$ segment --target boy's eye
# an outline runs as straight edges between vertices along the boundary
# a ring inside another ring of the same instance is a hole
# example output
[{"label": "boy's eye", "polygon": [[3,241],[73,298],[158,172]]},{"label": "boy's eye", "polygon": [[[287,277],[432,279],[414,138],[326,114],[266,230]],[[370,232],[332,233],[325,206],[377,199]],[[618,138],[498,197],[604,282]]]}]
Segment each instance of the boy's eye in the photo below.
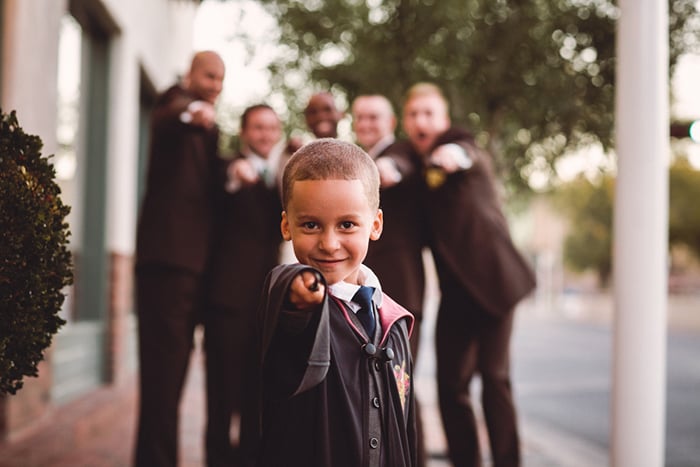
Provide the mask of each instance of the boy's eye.
[{"label": "boy's eye", "polygon": [[310,221],[308,222],[304,222],[301,226],[305,229],[311,230],[316,229],[318,225],[316,224],[318,223]]},{"label": "boy's eye", "polygon": [[342,229],[350,229],[354,227],[355,225],[355,223],[350,221],[342,221],[340,225]]}]

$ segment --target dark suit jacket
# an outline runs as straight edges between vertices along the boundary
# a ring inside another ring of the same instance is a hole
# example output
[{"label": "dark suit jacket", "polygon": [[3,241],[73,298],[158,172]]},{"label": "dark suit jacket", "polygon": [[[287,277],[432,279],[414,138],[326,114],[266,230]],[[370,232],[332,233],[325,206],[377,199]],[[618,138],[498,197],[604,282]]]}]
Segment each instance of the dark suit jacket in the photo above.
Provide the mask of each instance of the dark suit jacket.
[{"label": "dark suit jacket", "polygon": [[282,207],[277,187],[268,187],[261,181],[252,187],[244,187],[234,193],[224,193],[218,205],[218,211],[207,286],[208,300],[215,305],[243,310],[253,315],[257,307],[265,277],[272,268],[278,264],[280,247],[282,240],[280,226]]},{"label": "dark suit jacket", "polygon": [[424,293],[424,271],[422,257],[422,249],[426,242],[426,238],[421,177],[420,162],[407,142],[397,142],[384,149],[377,157],[392,157],[403,177],[400,183],[380,191],[380,205],[384,214],[384,228],[379,240],[370,242],[368,253],[364,263],[372,269],[381,281],[383,289],[400,304],[419,317],[422,312]]},{"label": "dark suit jacket", "polygon": [[142,205],[137,232],[136,255],[137,266],[152,264],[181,268],[196,273],[203,272],[209,253],[211,237],[215,192],[224,189],[216,182],[221,178],[217,174],[222,168],[217,156],[218,128],[207,129],[182,123],[179,116],[195,98],[179,86],[172,86],[158,100],[151,116],[151,136],[149,161],[145,196]]},{"label": "dark suit jacket", "polygon": [[470,134],[460,129],[450,129],[437,140],[435,146],[450,143],[456,143],[464,148],[475,163],[469,169],[450,174],[442,185],[434,189],[428,189],[426,199],[431,232],[431,247],[439,268],[441,287],[446,280],[455,282],[469,293],[488,311],[499,316],[512,310],[517,303],[535,287],[535,278],[532,270],[513,244],[494,184],[490,155],[476,146]]}]

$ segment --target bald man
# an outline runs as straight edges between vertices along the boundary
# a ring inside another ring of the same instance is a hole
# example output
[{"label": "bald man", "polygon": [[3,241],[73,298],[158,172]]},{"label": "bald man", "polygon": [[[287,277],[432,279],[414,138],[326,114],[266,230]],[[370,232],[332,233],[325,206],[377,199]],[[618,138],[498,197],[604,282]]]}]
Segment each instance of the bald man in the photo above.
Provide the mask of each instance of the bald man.
[{"label": "bald man", "polygon": [[337,138],[337,127],[338,123],[343,116],[343,114],[336,106],[334,98],[330,92],[320,92],[312,95],[304,111],[305,120],[310,131],[314,134],[316,138],[324,138],[328,137],[333,138]]},{"label": "bald man", "polygon": [[[312,94],[304,110],[305,121],[308,129],[313,134],[315,138],[335,138],[338,136],[337,129],[339,121],[343,118],[343,113],[337,107],[332,93],[325,91]],[[286,159],[295,152],[306,142],[304,138],[296,136],[290,138],[286,146]]]},{"label": "bald man", "polygon": [[[151,115],[150,149],[146,188],[137,230],[136,251],[136,276],[140,374],[140,404],[137,439],[134,462],[138,467],[177,466],[178,440],[178,408],[192,348],[194,329],[201,320],[203,284],[208,260],[211,254],[211,236],[217,190],[223,190],[224,166],[217,153],[219,131],[215,123],[215,103],[222,89],[225,67],[219,55],[210,51],[196,53],[182,83],[172,86],[158,98]],[[209,462],[210,450],[207,444],[207,457]]]}]

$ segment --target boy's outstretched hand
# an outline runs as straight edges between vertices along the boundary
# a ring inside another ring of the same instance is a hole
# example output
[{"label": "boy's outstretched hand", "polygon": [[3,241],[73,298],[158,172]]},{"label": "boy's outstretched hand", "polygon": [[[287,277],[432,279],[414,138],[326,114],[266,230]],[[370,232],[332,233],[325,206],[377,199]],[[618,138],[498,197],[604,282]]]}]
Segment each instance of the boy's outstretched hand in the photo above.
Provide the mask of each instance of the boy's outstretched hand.
[{"label": "boy's outstretched hand", "polygon": [[314,271],[306,271],[302,272],[294,278],[289,288],[288,297],[288,302],[298,310],[308,310],[317,306],[323,301],[325,293],[325,287],[322,282],[321,277]]}]

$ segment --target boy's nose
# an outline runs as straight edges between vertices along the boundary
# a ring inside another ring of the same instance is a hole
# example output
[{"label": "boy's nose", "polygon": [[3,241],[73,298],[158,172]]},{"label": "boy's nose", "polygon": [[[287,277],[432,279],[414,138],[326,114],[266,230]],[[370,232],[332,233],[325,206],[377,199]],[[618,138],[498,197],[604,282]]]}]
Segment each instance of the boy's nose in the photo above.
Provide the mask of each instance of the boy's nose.
[{"label": "boy's nose", "polygon": [[331,252],[337,250],[339,247],[339,242],[337,236],[334,232],[329,232],[323,234],[320,239],[319,243],[319,247],[322,251]]}]

